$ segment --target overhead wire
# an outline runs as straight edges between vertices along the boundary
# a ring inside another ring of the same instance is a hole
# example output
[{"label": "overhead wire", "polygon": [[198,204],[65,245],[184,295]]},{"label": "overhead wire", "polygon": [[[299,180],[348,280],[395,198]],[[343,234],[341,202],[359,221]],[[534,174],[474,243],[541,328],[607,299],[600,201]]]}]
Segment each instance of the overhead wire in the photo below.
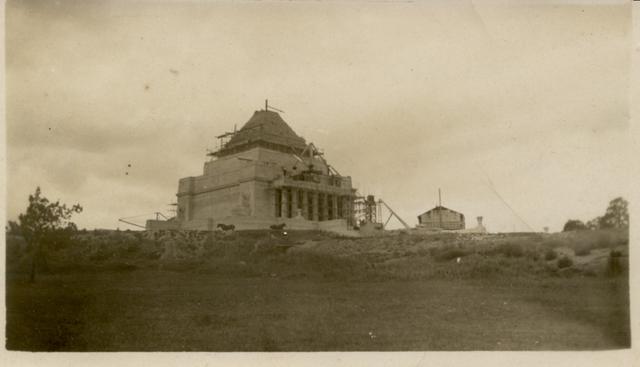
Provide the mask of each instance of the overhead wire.
[{"label": "overhead wire", "polygon": [[488,186],[491,190],[500,200],[515,216],[517,218],[531,231],[534,232],[535,230],[528,223],[499,193],[495,187],[495,186],[486,172],[480,166],[480,168],[486,179],[488,183],[487,187]]}]

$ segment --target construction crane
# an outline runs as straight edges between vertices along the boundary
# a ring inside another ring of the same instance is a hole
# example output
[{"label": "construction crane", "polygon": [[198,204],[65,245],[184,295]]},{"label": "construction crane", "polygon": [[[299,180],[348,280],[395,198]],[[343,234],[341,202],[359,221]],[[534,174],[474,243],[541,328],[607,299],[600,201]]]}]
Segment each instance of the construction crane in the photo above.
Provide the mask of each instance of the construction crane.
[{"label": "construction crane", "polygon": [[392,217],[395,216],[401,223],[406,229],[410,229],[410,226],[392,210],[390,206],[385,202],[381,199],[378,200],[379,205],[383,205],[389,210],[390,214],[384,225],[385,228],[386,226]]},{"label": "construction crane", "polygon": [[146,227],[132,222],[130,222],[124,219],[120,218],[119,217],[118,221],[133,226],[138,227],[144,229],[146,229]]},{"label": "construction crane", "polygon": [[[129,225],[144,229],[147,227],[130,221],[130,219],[137,218],[145,216],[147,216],[150,214],[143,214],[131,217],[119,218],[118,221]],[[155,212],[151,214],[155,214],[155,220],[160,220],[160,216],[166,220],[170,219],[168,218],[163,214],[159,212]]]}]

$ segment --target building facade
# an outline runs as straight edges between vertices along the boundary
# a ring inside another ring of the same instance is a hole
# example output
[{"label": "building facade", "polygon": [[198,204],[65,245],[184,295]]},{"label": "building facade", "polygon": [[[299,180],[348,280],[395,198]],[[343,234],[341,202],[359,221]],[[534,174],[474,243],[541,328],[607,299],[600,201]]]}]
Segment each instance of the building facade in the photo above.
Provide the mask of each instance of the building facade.
[{"label": "building facade", "polygon": [[220,139],[229,138],[226,142],[221,140],[221,148],[210,154],[211,160],[205,163],[202,175],[180,179],[178,187],[176,224],[182,229],[215,229],[218,224],[233,225],[239,229],[262,229],[274,224],[286,223],[288,228],[311,229],[350,228],[353,224],[353,202],[355,194],[350,177],[341,175],[329,165],[315,146],[296,134],[277,112],[266,109],[255,112],[249,121],[239,131],[222,135]]},{"label": "building facade", "polygon": [[461,230],[465,229],[465,218],[463,214],[442,206],[436,206],[436,207],[418,216],[418,227],[421,228],[433,230]]}]

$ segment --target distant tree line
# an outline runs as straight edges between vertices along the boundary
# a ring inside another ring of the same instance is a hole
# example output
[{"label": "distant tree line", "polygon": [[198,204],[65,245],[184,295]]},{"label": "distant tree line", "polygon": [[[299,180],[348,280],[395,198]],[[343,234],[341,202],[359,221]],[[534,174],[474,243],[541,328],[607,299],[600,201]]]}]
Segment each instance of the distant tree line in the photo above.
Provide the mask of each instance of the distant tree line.
[{"label": "distant tree line", "polygon": [[581,220],[573,219],[567,221],[564,226],[563,231],[594,230],[598,229],[625,228],[629,228],[628,202],[621,196],[610,201],[608,206],[604,215],[595,218],[584,223]]}]

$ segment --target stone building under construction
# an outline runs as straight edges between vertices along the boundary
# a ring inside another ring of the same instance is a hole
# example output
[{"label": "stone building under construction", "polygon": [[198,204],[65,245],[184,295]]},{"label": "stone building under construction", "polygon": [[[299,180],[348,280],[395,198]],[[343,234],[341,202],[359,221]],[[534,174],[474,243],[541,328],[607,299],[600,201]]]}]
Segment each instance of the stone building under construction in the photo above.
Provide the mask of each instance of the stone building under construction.
[{"label": "stone building under construction", "polygon": [[265,229],[285,222],[287,229],[317,229],[343,231],[353,226],[353,207],[356,191],[352,186],[351,178],[340,174],[326,162],[322,153],[315,146],[296,134],[277,112],[270,110],[267,104],[264,109],[256,111],[246,124],[239,130],[218,136],[220,143],[219,149],[208,154],[212,159],[204,164],[203,175],[183,178],[179,182],[177,197],[177,216],[169,222],[159,223],[147,222],[148,227],[171,227],[184,229],[211,230],[219,226],[234,225],[236,229]]}]

